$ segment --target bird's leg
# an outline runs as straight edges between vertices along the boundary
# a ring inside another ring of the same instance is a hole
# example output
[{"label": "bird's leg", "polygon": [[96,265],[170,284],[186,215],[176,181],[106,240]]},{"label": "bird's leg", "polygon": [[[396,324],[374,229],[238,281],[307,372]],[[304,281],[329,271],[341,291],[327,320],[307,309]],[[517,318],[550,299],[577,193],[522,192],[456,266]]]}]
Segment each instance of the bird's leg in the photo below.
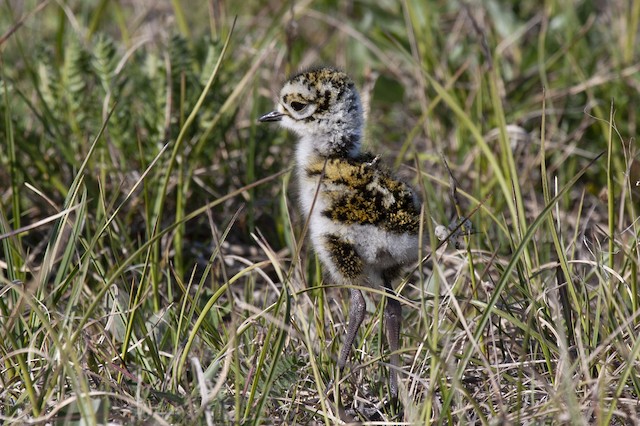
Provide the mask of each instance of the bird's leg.
[{"label": "bird's leg", "polygon": [[[387,297],[384,313],[388,343],[391,354],[390,357],[391,367],[389,370],[389,380],[390,396],[392,401],[397,401],[398,391],[397,367],[398,369],[400,360],[398,352],[399,346],[400,328],[402,316],[401,311],[401,304],[396,298]],[[393,289],[390,283],[386,282],[384,287],[388,294],[393,294]]]},{"label": "bird's leg", "polygon": [[356,289],[350,289],[350,303],[348,324],[346,337],[344,341],[338,361],[339,370],[342,371],[345,366],[358,330],[364,318],[365,312],[365,300],[360,290]]}]

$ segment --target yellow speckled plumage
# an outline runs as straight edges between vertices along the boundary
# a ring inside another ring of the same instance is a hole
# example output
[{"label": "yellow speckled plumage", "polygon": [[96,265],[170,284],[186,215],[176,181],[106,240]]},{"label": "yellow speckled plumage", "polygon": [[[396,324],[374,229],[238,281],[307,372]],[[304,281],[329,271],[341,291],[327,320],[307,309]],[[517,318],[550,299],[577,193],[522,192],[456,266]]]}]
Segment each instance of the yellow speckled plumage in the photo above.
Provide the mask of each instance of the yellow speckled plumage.
[{"label": "yellow speckled plumage", "polygon": [[390,173],[376,162],[364,162],[338,158],[321,159],[306,166],[306,173],[308,177],[323,175],[322,184],[325,188],[323,192],[330,200],[329,205],[322,213],[335,221],[347,224],[370,224],[378,226],[391,232],[402,233],[417,233],[420,221],[420,209],[413,191],[407,184],[394,178]]},{"label": "yellow speckled plumage", "polygon": [[[338,360],[340,371],[344,368],[359,327],[364,318],[365,304],[361,291],[353,286],[372,285],[383,286],[388,293],[393,294],[392,281],[398,277],[404,267],[417,260],[420,217],[420,203],[412,187],[396,177],[380,163],[378,157],[361,152],[361,146],[364,122],[359,95],[352,80],[343,72],[330,68],[318,68],[296,74],[285,83],[279,95],[276,110],[261,117],[260,122],[277,121],[283,126],[295,132],[299,137],[296,149],[296,168],[301,212],[309,218],[309,238],[330,279],[338,284],[351,286],[349,321],[345,341]],[[385,321],[393,368],[389,372],[391,400],[395,400],[398,394],[399,344],[401,305],[396,298],[387,298],[385,309]]]},{"label": "yellow speckled plumage", "polygon": [[331,255],[332,259],[336,264],[341,273],[350,278],[357,278],[363,273],[363,264],[362,260],[358,255],[353,245],[334,235],[328,235],[325,239],[324,243],[325,247]]}]

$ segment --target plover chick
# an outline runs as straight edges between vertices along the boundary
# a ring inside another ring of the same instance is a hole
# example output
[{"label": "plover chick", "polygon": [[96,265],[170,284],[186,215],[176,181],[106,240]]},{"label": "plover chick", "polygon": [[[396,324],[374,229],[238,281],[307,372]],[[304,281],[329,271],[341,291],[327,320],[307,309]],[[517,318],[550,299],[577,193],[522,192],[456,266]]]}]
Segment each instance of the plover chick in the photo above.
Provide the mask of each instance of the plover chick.
[{"label": "plover chick", "polygon": [[417,261],[419,249],[420,202],[413,189],[386,169],[375,156],[361,152],[364,121],[360,97],[354,83],[344,72],[326,67],[305,71],[291,77],[281,89],[275,110],[259,118],[261,122],[279,122],[281,126],[294,131],[299,138],[296,149],[296,171],[299,187],[299,201],[302,213],[308,218],[310,240],[324,268],[334,283],[350,287],[350,305],[347,332],[338,360],[340,371],[344,368],[359,327],[364,319],[366,301],[357,286],[380,286],[388,292],[384,314],[391,363],[389,388],[391,400],[396,400],[398,393],[399,344],[401,317],[401,304],[395,297],[392,282],[398,278],[405,266]]}]

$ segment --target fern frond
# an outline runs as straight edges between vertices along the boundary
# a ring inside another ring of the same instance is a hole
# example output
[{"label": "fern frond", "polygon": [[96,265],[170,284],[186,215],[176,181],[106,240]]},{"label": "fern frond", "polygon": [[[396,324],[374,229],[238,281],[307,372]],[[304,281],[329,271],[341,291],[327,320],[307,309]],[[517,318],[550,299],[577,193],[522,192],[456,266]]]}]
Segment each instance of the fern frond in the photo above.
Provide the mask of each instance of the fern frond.
[{"label": "fern frond", "polygon": [[110,94],[113,90],[114,83],[116,76],[116,69],[118,61],[116,49],[112,39],[104,34],[100,34],[95,41],[92,53],[91,64],[105,92]]}]

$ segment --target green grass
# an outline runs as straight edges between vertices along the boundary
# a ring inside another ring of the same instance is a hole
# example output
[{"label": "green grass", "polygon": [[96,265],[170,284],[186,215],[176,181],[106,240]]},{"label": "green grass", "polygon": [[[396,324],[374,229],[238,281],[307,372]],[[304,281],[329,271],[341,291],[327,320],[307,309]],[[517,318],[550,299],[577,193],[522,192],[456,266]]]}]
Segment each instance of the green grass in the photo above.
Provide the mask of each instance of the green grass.
[{"label": "green grass", "polygon": [[[438,1],[331,2],[326,0],[223,2],[5,1],[0,6],[0,420],[6,423],[105,424],[332,424],[350,420],[373,424],[629,424],[640,421],[639,186],[637,99],[640,71],[638,2],[546,2],[542,4],[488,1],[478,4]],[[367,105],[367,145],[421,190],[424,201],[424,263],[399,284],[403,313],[400,410],[386,404],[389,352],[380,330],[382,289],[364,287],[369,311],[339,388],[344,409],[338,407],[337,385],[324,392],[337,374],[335,363],[346,326],[348,291],[327,281],[305,238],[305,220],[296,210],[295,184],[290,173],[294,137],[275,127],[257,124],[257,116],[272,109],[274,95],[289,72],[322,62],[342,67],[357,81]],[[453,241],[439,242],[433,235],[436,225],[449,226],[458,217],[469,217],[473,231]]]}]

